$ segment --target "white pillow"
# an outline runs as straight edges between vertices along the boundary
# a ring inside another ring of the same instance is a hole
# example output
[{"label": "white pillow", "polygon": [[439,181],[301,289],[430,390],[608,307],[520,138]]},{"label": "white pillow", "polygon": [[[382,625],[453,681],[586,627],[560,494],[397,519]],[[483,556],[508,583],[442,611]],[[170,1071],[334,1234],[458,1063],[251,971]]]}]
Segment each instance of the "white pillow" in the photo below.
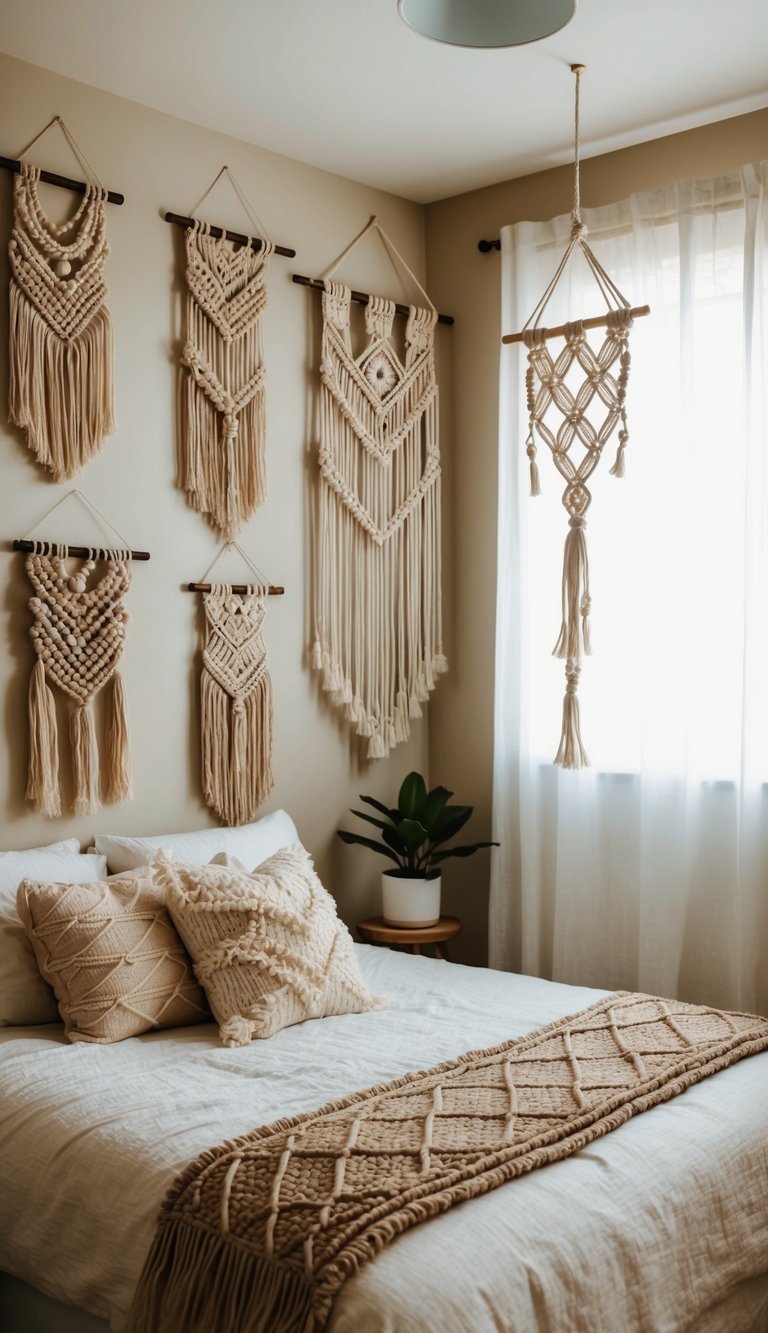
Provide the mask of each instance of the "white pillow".
[{"label": "white pillow", "polygon": [[279,810],[251,824],[230,828],[211,828],[192,832],[137,838],[98,834],[94,840],[97,852],[105,856],[111,873],[120,873],[145,866],[158,851],[172,853],[181,863],[204,866],[217,854],[222,853],[234,857],[250,871],[282,848],[300,842],[294,822],[285,811]]},{"label": "white pillow", "polygon": [[32,948],[20,920],[16,905],[17,888],[22,880],[68,883],[91,882],[107,878],[106,858],[99,855],[80,855],[78,839],[70,839],[49,847],[0,854],[0,1026],[17,1025],[24,1026],[61,1021],[53,992],[40,975]]}]

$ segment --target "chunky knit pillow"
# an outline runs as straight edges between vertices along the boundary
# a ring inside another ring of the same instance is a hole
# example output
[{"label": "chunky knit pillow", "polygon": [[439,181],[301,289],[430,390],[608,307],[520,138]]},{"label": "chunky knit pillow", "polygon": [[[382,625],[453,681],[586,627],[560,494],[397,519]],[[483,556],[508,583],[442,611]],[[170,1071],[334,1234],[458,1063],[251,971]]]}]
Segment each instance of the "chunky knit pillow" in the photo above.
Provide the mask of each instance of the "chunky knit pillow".
[{"label": "chunky knit pillow", "polygon": [[204,988],[226,1046],[246,1045],[252,1038],[266,1038],[285,1027],[310,1019],[382,1008],[384,1001],[371,997],[360,975],[350,934],[337,916],[334,901],[321,884],[306,850],[299,845],[278,851],[250,874],[221,865],[193,866],[176,863],[162,851],[153,859],[154,876],[178,930],[192,958],[196,976]]},{"label": "chunky knit pillow", "polygon": [[195,982],[188,957],[151,878],[125,877],[98,882],[74,884],[22,881],[17,894],[18,913],[32,945],[42,977],[53,989],[68,1039],[73,1042],[111,1043],[156,1028],[176,1027],[204,1021],[210,1017],[204,995]]}]

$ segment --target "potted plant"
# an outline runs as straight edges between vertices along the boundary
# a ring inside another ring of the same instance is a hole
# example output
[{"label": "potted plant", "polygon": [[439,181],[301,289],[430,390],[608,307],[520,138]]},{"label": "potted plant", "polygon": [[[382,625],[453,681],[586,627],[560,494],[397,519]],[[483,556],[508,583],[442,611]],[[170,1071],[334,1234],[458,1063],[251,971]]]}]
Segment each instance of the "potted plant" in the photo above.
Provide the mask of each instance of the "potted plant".
[{"label": "potted plant", "polygon": [[449,847],[444,845],[463,828],[473,814],[473,807],[449,804],[452,792],[441,785],[428,792],[423,778],[418,772],[410,772],[401,784],[396,808],[390,808],[373,797],[361,795],[359,799],[378,813],[373,815],[360,810],[350,810],[353,814],[379,830],[379,839],[343,830],[337,832],[343,842],[367,847],[389,859],[395,865],[382,873],[383,918],[390,925],[414,928],[434,925],[440,918],[441,865],[449,857],[468,857],[481,848],[499,845],[490,841]]}]

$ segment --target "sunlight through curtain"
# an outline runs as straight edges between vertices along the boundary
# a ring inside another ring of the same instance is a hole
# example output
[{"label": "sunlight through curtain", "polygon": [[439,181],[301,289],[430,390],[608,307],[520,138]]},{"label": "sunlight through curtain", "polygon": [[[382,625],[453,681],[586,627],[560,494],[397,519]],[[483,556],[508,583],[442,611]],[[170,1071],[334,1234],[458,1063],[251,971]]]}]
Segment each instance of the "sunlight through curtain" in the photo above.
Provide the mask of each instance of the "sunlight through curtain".
[{"label": "sunlight through curtain", "polygon": [[[502,348],[500,390],[499,532],[494,769],[494,836],[502,842],[493,871],[490,924],[490,964],[582,984],[649,991],[705,1003],[768,1011],[768,488],[766,406],[768,395],[768,163],[709,181],[690,181],[583,213],[597,257],[633,303],[649,302],[653,312],[632,329],[625,480],[610,477],[607,453],[594,475],[588,525],[593,656],[584,660],[580,686],[582,733],[593,768],[566,772],[552,766],[561,724],[562,663],[550,655],[560,622],[560,581],[565,518],[560,500],[563,484],[545,448],[539,450],[543,495],[529,500],[525,451],[524,348]],[[546,223],[521,223],[502,230],[502,332],[520,328],[548,281],[569,236],[569,217]],[[548,324],[601,313],[601,297],[578,257],[547,310]]]}]

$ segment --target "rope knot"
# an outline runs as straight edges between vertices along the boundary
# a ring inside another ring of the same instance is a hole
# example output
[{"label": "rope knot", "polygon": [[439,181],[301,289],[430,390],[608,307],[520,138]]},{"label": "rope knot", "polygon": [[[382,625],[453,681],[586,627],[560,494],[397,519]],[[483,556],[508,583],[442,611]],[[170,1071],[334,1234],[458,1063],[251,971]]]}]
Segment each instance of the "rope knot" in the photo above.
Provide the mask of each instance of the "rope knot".
[{"label": "rope knot", "polygon": [[572,515],[569,520],[569,526],[572,528],[582,528],[586,526],[586,520],[583,516],[577,515]]},{"label": "rope knot", "polygon": [[588,226],[579,218],[573,217],[571,225],[571,239],[585,239],[588,234]]},{"label": "rope knot", "polygon": [[237,438],[239,431],[239,421],[237,415],[231,412],[224,413],[224,441],[228,442]]},{"label": "rope knot", "polygon": [[245,701],[241,698],[237,698],[233,700],[233,707],[232,711],[234,716],[242,716],[245,712]]}]

